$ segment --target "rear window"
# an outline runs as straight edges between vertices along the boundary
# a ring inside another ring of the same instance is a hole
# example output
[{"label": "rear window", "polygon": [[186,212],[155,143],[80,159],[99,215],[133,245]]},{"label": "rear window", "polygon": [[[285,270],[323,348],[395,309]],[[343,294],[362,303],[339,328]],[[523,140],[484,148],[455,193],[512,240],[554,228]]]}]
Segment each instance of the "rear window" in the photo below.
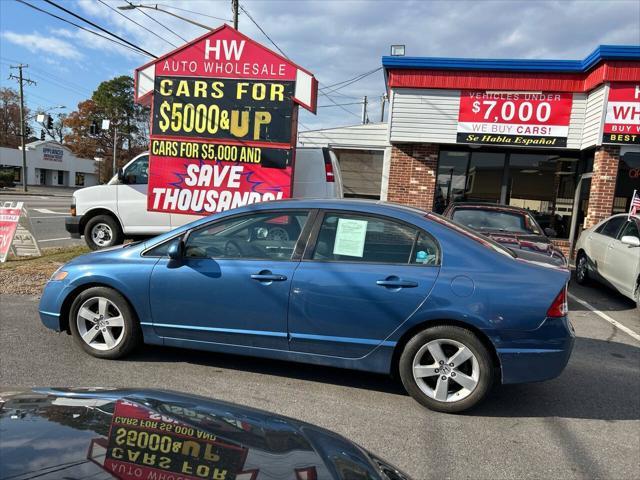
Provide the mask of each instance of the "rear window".
[{"label": "rear window", "polygon": [[514,252],[491,239],[474,231],[463,225],[437,214],[430,212],[425,215],[425,217],[458,232],[482,245],[486,248],[491,249],[499,253],[512,258],[518,257],[514,253]]},{"label": "rear window", "polygon": [[534,221],[527,214],[518,212],[493,209],[469,208],[455,208],[452,217],[456,222],[474,230],[483,231],[514,233],[541,234],[541,233]]}]

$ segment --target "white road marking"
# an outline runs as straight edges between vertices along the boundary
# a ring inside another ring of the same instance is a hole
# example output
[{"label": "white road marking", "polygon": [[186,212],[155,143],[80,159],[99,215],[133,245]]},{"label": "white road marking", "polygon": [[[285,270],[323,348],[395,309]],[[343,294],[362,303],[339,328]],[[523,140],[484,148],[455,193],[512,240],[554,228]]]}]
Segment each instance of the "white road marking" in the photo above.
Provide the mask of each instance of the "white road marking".
[{"label": "white road marking", "polygon": [[38,243],[47,242],[60,241],[65,240],[69,240],[72,238],[70,237],[64,237],[60,238],[48,239],[38,240]]},{"label": "white road marking", "polygon": [[48,209],[42,208],[34,208],[33,210],[38,212],[40,213],[47,214],[64,215],[68,215],[68,213],[66,212],[56,212]]},{"label": "white road marking", "polygon": [[38,198],[47,200],[50,198],[45,196],[41,196]]},{"label": "white road marking", "polygon": [[594,313],[620,330],[626,333],[636,340],[640,342],[640,334],[639,334],[622,324],[603,312],[597,309],[587,302],[577,297],[574,294],[570,293],[567,295],[573,300],[579,303]]}]

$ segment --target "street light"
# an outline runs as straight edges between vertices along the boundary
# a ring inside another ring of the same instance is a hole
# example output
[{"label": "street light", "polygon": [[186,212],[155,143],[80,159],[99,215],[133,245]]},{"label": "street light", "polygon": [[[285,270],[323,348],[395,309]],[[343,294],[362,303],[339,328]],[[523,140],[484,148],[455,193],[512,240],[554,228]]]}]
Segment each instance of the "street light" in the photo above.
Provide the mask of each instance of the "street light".
[{"label": "street light", "polygon": [[188,18],[184,17],[169,11],[159,8],[158,5],[143,5],[141,4],[137,5],[131,4],[116,7],[121,10],[133,10],[139,8],[146,8],[155,10],[160,11],[177,18],[197,26],[210,31],[214,31],[214,28],[205,25],[197,22]]}]

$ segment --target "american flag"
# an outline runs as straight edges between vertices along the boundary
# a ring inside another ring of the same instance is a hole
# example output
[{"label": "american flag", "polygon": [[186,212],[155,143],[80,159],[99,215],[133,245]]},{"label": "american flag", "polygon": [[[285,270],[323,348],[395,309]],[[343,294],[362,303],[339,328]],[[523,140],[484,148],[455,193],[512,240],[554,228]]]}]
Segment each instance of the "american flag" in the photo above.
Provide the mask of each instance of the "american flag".
[{"label": "american flag", "polygon": [[632,199],[630,208],[629,215],[635,215],[639,213],[640,213],[640,195],[635,189],[634,192]]}]

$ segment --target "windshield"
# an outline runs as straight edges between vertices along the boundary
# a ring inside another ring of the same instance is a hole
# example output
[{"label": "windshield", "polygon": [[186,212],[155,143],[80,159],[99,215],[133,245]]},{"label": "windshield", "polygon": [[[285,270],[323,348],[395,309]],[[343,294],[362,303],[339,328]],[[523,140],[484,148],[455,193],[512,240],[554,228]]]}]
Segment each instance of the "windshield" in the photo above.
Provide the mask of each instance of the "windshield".
[{"label": "windshield", "polygon": [[455,221],[437,214],[430,212],[425,215],[426,218],[435,221],[464,235],[481,244],[487,248],[491,249],[499,253],[513,258],[517,257],[514,252],[491,239],[491,238],[481,235],[465,226]]},{"label": "windshield", "polygon": [[509,233],[541,234],[540,230],[534,220],[528,213],[524,212],[509,211],[494,209],[466,208],[456,208],[453,213],[452,217],[455,221],[472,229],[480,231],[493,231]]}]

